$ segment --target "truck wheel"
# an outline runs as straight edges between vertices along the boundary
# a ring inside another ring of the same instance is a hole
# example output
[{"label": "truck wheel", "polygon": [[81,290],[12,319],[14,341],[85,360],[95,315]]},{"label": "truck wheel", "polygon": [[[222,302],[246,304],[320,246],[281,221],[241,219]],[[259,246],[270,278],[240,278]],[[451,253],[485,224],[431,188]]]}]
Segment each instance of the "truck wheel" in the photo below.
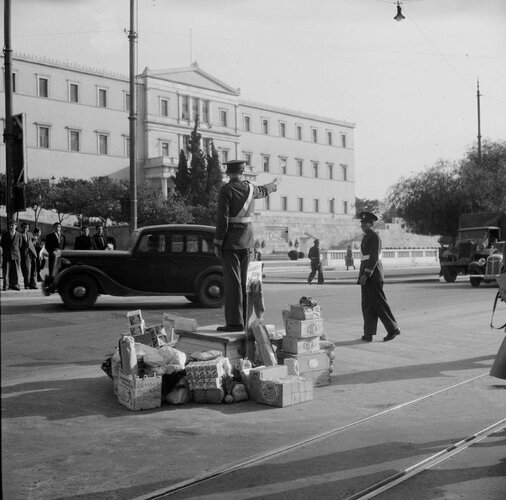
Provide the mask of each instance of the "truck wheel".
[{"label": "truck wheel", "polygon": [[455,270],[450,268],[445,267],[444,269],[443,267],[443,277],[446,282],[451,283],[455,282],[458,274],[459,273]]},{"label": "truck wheel", "polygon": [[88,309],[94,305],[98,296],[98,288],[94,279],[86,274],[76,274],[65,279],[62,284],[58,286],[58,290],[65,305],[71,309],[80,310]]},{"label": "truck wheel", "polygon": [[223,306],[224,300],[224,288],[223,277],[218,274],[210,274],[201,281],[198,290],[198,300],[203,307],[212,308],[219,308]]},{"label": "truck wheel", "polygon": [[481,277],[470,275],[470,283],[472,287],[479,287],[481,283],[482,279]]}]

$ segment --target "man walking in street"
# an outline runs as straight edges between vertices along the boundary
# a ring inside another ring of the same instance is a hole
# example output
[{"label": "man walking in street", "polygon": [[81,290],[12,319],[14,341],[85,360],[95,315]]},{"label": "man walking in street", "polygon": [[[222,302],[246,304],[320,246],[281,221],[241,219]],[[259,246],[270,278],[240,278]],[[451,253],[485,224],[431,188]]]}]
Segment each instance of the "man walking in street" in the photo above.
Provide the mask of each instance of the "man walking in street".
[{"label": "man walking in street", "polygon": [[318,284],[324,284],[324,278],[322,270],[321,263],[319,244],[320,243],[319,239],[315,239],[313,247],[311,247],[308,253],[308,256],[310,260],[311,271],[307,279],[308,284],[311,284],[317,272],[318,274]]},{"label": "man walking in street", "polygon": [[24,281],[24,289],[37,289],[36,282],[36,266],[37,252],[34,243],[35,238],[30,230],[30,225],[25,221],[21,226],[21,235],[22,239],[21,252],[21,269]]},{"label": "man walking in street", "polygon": [[388,341],[392,340],[401,333],[388,303],[383,289],[384,279],[383,268],[381,260],[381,240],[377,232],[373,228],[374,224],[378,219],[373,213],[363,212],[359,215],[362,230],[364,234],[361,244],[361,251],[362,255],[358,281],[361,286],[361,305],[364,322],[362,341],[371,342],[377,331],[378,318],[382,322],[387,332],[383,340]]},{"label": "man walking in street", "polygon": [[250,258],[250,252],[254,245],[254,238],[250,215],[254,212],[254,199],[264,198],[276,190],[280,181],[277,177],[270,183],[263,186],[256,186],[243,179],[245,161],[234,160],[226,163],[227,171],[230,181],[220,189],[218,200],[218,207],[216,231],[214,242],[216,255],[222,260],[224,276],[225,300],[225,315],[226,325],[216,329],[223,332],[244,331],[247,326],[247,293],[246,286],[248,265]]},{"label": "man walking in street", "polygon": [[45,250],[47,251],[49,264],[48,271],[51,276],[53,269],[55,260],[55,256],[54,254],[55,250],[59,249],[63,250],[65,248],[66,244],[65,236],[61,232],[61,225],[58,221],[52,225],[54,229],[53,233],[48,234],[45,241]]},{"label": "man walking in street", "polygon": [[14,221],[10,221],[8,225],[8,230],[1,235],[2,260],[3,291],[10,289],[18,291],[20,290],[19,283],[19,276],[21,272],[20,268],[22,239],[21,235],[17,230],[17,223]]}]

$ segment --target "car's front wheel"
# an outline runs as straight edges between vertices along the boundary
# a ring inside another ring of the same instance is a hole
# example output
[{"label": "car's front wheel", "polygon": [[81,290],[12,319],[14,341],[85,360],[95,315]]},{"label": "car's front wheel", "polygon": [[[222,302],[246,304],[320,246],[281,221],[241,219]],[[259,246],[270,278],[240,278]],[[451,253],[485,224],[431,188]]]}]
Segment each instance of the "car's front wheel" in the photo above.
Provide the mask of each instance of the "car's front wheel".
[{"label": "car's front wheel", "polygon": [[457,277],[458,273],[455,269],[444,267],[443,270],[443,277],[446,282],[451,283],[455,282]]},{"label": "car's front wheel", "polygon": [[93,306],[97,299],[98,295],[98,288],[94,279],[86,274],[77,274],[65,278],[62,283],[58,286],[58,290],[65,305],[72,309],[80,310],[87,309]]},{"label": "car's front wheel", "polygon": [[199,303],[208,308],[218,308],[223,306],[224,300],[224,287],[223,276],[218,274],[210,274],[204,278],[200,283],[197,294]]},{"label": "car's front wheel", "polygon": [[473,276],[473,274],[470,274],[470,283],[472,287],[479,287],[482,281],[482,278],[479,276]]}]

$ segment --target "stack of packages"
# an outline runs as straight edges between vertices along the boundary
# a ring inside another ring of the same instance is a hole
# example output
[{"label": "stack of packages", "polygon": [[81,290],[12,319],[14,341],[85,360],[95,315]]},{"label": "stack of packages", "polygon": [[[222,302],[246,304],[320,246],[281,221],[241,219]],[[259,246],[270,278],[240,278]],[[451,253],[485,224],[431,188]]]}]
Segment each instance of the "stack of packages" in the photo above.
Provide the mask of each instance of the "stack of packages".
[{"label": "stack of packages", "polygon": [[289,310],[283,310],[283,318],[287,335],[282,340],[282,351],[278,353],[279,362],[288,367],[288,373],[309,378],[314,382],[314,386],[322,386],[330,384],[330,377],[333,370],[333,345],[329,342],[321,342],[325,337],[323,320],[320,306],[309,297],[301,297],[299,304],[291,305]]}]

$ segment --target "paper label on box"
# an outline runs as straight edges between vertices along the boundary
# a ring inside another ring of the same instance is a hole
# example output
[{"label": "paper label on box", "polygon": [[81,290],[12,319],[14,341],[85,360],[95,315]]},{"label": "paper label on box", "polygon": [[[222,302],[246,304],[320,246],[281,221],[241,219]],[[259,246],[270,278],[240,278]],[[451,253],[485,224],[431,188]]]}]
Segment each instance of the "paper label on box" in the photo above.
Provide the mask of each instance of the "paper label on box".
[{"label": "paper label on box", "polygon": [[294,337],[310,337],[319,336],[323,334],[323,319],[303,320],[288,318],[287,320],[286,335]]},{"label": "paper label on box", "polygon": [[130,326],[132,326],[140,324],[143,322],[142,313],[140,309],[136,310],[127,312],[127,316],[129,323]]},{"label": "paper label on box", "polygon": [[319,351],[319,337],[305,338],[300,338],[290,337],[286,336],[288,337],[284,337],[282,342],[283,350],[287,353],[300,354],[307,353],[311,353]]}]

